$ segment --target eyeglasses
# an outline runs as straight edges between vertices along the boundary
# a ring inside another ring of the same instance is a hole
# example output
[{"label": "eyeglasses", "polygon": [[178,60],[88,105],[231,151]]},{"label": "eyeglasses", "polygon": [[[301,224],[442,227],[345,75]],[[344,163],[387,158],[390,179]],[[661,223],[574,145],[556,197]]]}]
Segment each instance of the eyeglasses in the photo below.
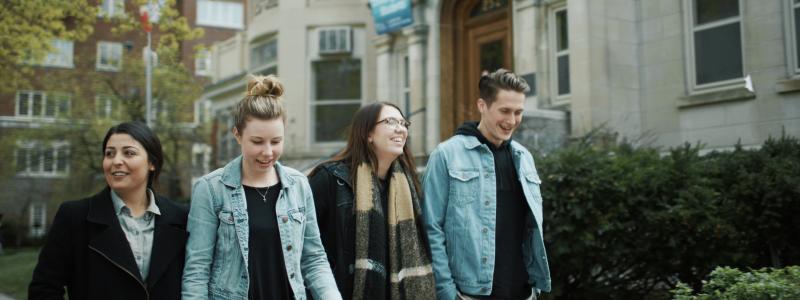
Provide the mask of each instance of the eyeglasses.
[{"label": "eyeglasses", "polygon": [[406,120],[397,119],[397,118],[390,117],[385,119],[384,119],[377,122],[376,124],[383,123],[384,123],[389,126],[396,128],[400,125],[407,129],[408,129],[411,124],[411,122]]}]

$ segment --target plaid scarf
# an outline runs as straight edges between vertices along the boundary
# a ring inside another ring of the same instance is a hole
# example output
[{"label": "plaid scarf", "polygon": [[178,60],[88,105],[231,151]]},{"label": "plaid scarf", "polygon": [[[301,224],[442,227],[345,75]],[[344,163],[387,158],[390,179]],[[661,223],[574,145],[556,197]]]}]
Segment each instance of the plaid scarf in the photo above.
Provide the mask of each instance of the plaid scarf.
[{"label": "plaid scarf", "polygon": [[388,190],[388,212],[382,212],[379,180],[368,165],[363,163],[357,169],[355,216],[355,266],[353,299],[390,299],[394,300],[409,299],[435,299],[435,286],[427,240],[423,237],[424,231],[420,224],[421,212],[418,194],[409,176],[396,161],[391,168]]}]

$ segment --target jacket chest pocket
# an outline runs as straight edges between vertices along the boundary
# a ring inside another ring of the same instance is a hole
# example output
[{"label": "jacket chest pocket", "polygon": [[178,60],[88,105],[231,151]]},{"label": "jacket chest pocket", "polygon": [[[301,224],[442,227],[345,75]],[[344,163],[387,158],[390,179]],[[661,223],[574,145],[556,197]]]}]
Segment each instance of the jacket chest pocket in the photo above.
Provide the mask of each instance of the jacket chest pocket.
[{"label": "jacket chest pocket", "polygon": [[456,204],[463,205],[471,203],[475,201],[479,198],[480,186],[479,178],[480,172],[476,169],[457,169],[448,171],[450,188],[449,193],[450,199]]},{"label": "jacket chest pocket", "polygon": [[533,172],[528,172],[530,173],[525,174],[525,182],[535,202],[541,204],[542,200],[541,191],[540,189],[541,181],[537,173]]}]

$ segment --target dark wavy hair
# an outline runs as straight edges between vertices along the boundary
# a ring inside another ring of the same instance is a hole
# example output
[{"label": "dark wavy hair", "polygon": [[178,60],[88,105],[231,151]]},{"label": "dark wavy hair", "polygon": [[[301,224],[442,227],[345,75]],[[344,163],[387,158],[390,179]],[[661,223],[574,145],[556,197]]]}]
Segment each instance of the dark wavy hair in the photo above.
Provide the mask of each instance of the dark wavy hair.
[{"label": "dark wavy hair", "polygon": [[104,153],[109,139],[114,134],[127,134],[142,145],[147,153],[148,161],[153,164],[154,170],[149,172],[147,186],[152,187],[157,180],[163,165],[164,157],[162,147],[158,137],[148,126],[141,122],[135,121],[133,122],[125,122],[111,127],[106,134],[102,144],[101,153]]},{"label": "dark wavy hair", "polygon": [[[378,162],[372,145],[368,140],[368,136],[374,129],[377,126],[381,112],[384,107],[392,107],[398,110],[405,119],[405,117],[400,108],[389,102],[376,102],[361,107],[354,115],[348,131],[346,147],[332,158],[327,161],[342,161],[349,166],[354,190],[357,181],[356,176],[358,166],[362,163],[366,163],[371,167],[373,172],[377,174]],[[403,148],[403,153],[397,159],[405,171],[408,172],[412,179],[418,195],[422,195],[420,188],[420,184],[413,157],[407,141]],[[312,171],[311,175],[315,174],[318,168]]]}]

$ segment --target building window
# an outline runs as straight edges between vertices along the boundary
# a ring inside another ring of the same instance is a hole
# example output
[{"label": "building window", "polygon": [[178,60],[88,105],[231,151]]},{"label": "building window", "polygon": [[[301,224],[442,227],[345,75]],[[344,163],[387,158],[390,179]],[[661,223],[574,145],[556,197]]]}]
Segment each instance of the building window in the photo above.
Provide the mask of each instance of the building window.
[{"label": "building window", "polygon": [[68,94],[60,93],[48,93],[41,91],[18,91],[16,99],[16,116],[20,117],[39,118],[49,119],[50,118],[65,117],[70,114],[71,98]]},{"label": "building window", "polygon": [[121,43],[109,42],[101,42],[103,41],[97,43],[97,56],[96,69],[106,71],[117,71],[121,68],[122,64],[122,52],[123,46]]},{"label": "building window", "polygon": [[406,116],[408,119],[410,112],[411,98],[410,79],[410,71],[409,58],[408,54],[402,55],[403,76],[402,85],[400,90],[402,94],[403,103]]},{"label": "building window", "polygon": [[212,72],[212,59],[211,52],[206,49],[197,52],[195,56],[195,75],[200,76],[211,76]]},{"label": "building window", "polygon": [[785,2],[788,8],[787,17],[789,21],[786,24],[786,42],[789,74],[794,77],[800,76],[800,0],[786,0]]},{"label": "building window", "polygon": [[566,7],[563,5],[552,10],[550,14],[550,43],[553,45],[551,53],[551,87],[557,99],[569,96],[571,92],[570,71],[569,37],[568,32],[568,16]]},{"label": "building window", "polygon": [[353,114],[361,106],[362,98],[362,81],[361,59],[348,57],[342,58],[312,61],[313,81],[313,96],[312,107],[314,126],[313,138],[315,142],[340,142],[345,140],[345,130],[350,121]]},{"label": "building window", "polygon": [[197,25],[202,26],[218,27],[234,29],[244,29],[243,18],[243,4],[239,2],[208,0],[197,0]]},{"label": "building window", "polygon": [[69,160],[70,152],[68,144],[59,142],[55,143],[29,142],[20,142],[17,146],[15,154],[15,162],[17,174],[24,176],[31,176],[50,177],[67,175],[69,172]]},{"label": "building window", "polygon": [[271,39],[261,42],[255,43],[251,46],[250,55],[250,70],[254,73],[266,75],[271,74],[277,74],[277,39]]},{"label": "building window", "polygon": [[217,123],[216,131],[217,141],[216,149],[217,165],[224,165],[231,160],[240,155],[240,150],[231,129],[234,127],[233,112],[234,107],[228,107],[228,108],[217,110],[215,113],[215,119]]},{"label": "building window", "polygon": [[117,109],[117,102],[114,96],[110,95],[97,95],[95,98],[96,115],[100,118],[109,119],[113,118],[115,114],[115,110]]},{"label": "building window", "polygon": [[195,118],[195,122],[201,125],[208,121],[209,113],[211,102],[207,100],[199,100],[194,103]]},{"label": "building window", "polygon": [[56,39],[51,42],[52,50],[47,56],[42,64],[44,66],[53,67],[74,68],[73,59],[73,53],[74,45],[72,41]]},{"label": "building window", "polygon": [[192,175],[193,181],[200,178],[204,175],[209,173],[209,167],[211,155],[211,147],[205,144],[196,144],[198,143],[192,145]]},{"label": "building window", "polygon": [[125,0],[102,0],[98,13],[98,17],[115,17],[124,16],[125,12]]},{"label": "building window", "polygon": [[30,216],[29,223],[29,236],[33,238],[38,238],[43,237],[45,233],[46,219],[46,203],[38,202],[33,202],[29,207]]},{"label": "building window", "polygon": [[692,90],[697,90],[741,82],[744,73],[743,68],[743,55],[740,6],[738,0],[687,0],[689,4],[689,24],[690,32],[687,36],[689,41],[689,76]]}]

